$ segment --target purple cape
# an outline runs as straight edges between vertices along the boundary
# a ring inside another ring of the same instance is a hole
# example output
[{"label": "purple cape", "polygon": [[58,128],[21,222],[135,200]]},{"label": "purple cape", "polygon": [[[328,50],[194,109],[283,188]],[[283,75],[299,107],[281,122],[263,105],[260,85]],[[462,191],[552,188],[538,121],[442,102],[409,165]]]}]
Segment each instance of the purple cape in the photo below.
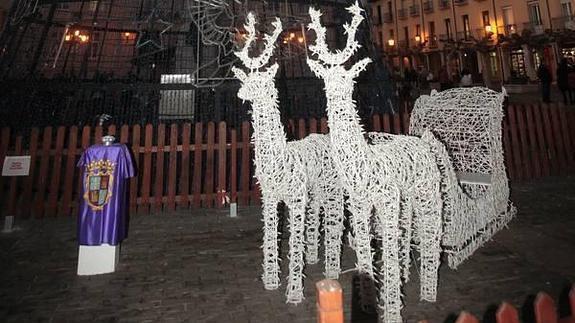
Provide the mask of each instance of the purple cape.
[{"label": "purple cape", "polygon": [[80,245],[99,245],[104,244],[117,245],[125,238],[127,229],[126,224],[127,201],[126,197],[128,178],[134,176],[134,170],[131,156],[126,146],[122,144],[114,144],[110,146],[94,145],[88,148],[82,155],[77,165],[83,169],[82,192],[79,211],[78,224],[78,239]]}]

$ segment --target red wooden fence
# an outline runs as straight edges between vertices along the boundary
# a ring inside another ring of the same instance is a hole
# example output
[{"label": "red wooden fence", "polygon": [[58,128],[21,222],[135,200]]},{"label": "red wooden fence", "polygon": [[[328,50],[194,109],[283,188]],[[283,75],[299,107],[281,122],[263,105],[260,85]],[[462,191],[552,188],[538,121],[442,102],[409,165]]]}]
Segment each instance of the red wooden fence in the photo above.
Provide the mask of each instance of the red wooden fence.
[{"label": "red wooden fence", "polygon": [[[536,323],[575,323],[575,285],[573,285],[569,294],[570,311],[571,315],[560,319],[553,299],[547,294],[543,292],[538,293],[533,306],[535,316],[532,320]],[[504,301],[498,308],[495,317],[497,323],[519,323],[520,321],[518,311],[510,304]],[[462,312],[457,318],[456,323],[477,323],[480,321],[474,316],[466,312]]]},{"label": "red wooden fence", "polygon": [[[31,215],[36,217],[67,216],[75,214],[78,203],[81,179],[76,164],[83,150],[93,143],[99,142],[104,133],[113,134],[132,149],[138,172],[138,176],[130,180],[130,209],[135,212],[146,213],[193,207],[223,207],[226,194],[233,201],[243,205],[259,203],[260,194],[253,177],[253,148],[250,142],[251,132],[250,122],[244,122],[239,128],[233,128],[221,123],[144,126],[111,126],[106,129],[99,127],[64,127],[39,129],[35,128],[25,136],[13,133],[7,128],[0,129],[0,160],[9,155],[31,155],[30,177],[0,177],[0,200],[2,213],[26,217]],[[527,180],[552,175],[562,175],[575,171],[575,109],[553,105],[510,105],[503,126],[503,140],[508,173],[512,181]],[[403,113],[392,115],[375,115],[366,126],[368,130],[402,134],[408,131],[409,113],[407,108]],[[327,133],[328,129],[326,119],[289,121],[288,131],[296,138],[301,138],[312,132]],[[24,138],[30,138],[26,144]]]},{"label": "red wooden fence", "polygon": [[[344,321],[342,289],[338,281],[325,279],[316,283],[317,323],[343,323]],[[566,317],[560,318],[557,312],[557,308],[552,298],[547,294],[543,292],[538,293],[533,306],[535,317],[531,320],[525,319],[525,321],[532,321],[536,323],[575,323],[575,283],[571,288],[569,295],[570,315]],[[519,315],[514,306],[507,302],[502,302],[495,313],[495,323],[520,323]],[[462,311],[457,318],[456,323],[479,323],[480,321],[472,314]],[[418,323],[429,323],[429,320],[422,320]]]}]

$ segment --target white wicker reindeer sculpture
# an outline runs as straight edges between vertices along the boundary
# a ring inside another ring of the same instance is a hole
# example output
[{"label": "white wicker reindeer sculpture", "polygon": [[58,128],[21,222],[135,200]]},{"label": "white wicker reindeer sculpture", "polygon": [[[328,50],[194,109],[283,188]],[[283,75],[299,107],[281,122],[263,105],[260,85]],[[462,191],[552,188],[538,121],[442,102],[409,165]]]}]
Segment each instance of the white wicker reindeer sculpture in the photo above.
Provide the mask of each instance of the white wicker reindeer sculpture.
[{"label": "white wicker reindeer sculpture", "polygon": [[[281,23],[277,18],[272,24],[274,28],[273,33],[264,36],[266,44],[259,57],[251,58],[248,53],[249,48],[256,39],[255,17],[250,13],[247,17],[245,28],[247,32],[245,46],[236,54],[248,69],[248,74],[237,68],[232,68],[235,75],[242,83],[237,97],[251,102],[256,175],[262,191],[264,230],[263,249],[264,258],[262,278],[266,289],[274,289],[279,286],[278,241],[278,223],[277,204],[283,200],[289,209],[289,271],[287,291],[287,302],[298,303],[303,299],[303,275],[304,229],[307,219],[308,262],[317,261],[317,247],[320,204],[324,209],[325,245],[325,275],[329,278],[337,279],[340,271],[340,257],[343,228],[343,191],[331,158],[328,136],[313,134],[299,141],[287,142],[278,107],[278,92],[275,86],[274,80],[278,67],[276,63],[265,69],[275,47],[274,43],[282,30]],[[309,203],[309,209],[306,217],[306,207]]]},{"label": "white wicker reindeer sculpture", "polygon": [[[437,278],[441,249],[440,244],[442,227],[441,216],[440,173],[429,143],[435,140],[430,132],[425,133],[422,140],[416,137],[398,136],[385,134],[374,136],[371,144],[366,141],[352,97],[356,77],[370,62],[370,58],[364,58],[347,69],[343,66],[361,46],[354,39],[357,28],[362,21],[362,10],[357,3],[346,9],[353,15],[352,23],[343,25],[348,37],[346,47],[333,53],[329,51],[325,39],[326,30],[320,23],[321,12],[310,8],[311,23],[308,28],[316,32],[316,42],[308,47],[318,60],[308,59],[308,64],[313,72],[324,80],[327,99],[327,112],[333,158],[346,192],[349,196],[348,206],[353,218],[351,222],[353,231],[359,272],[373,277],[370,225],[371,212],[374,208],[380,225],[383,250],[383,286],[380,290],[380,297],[383,304],[383,322],[401,322],[400,310],[401,304],[399,287],[401,283],[399,261],[408,264],[411,226],[411,211],[415,217],[414,223],[420,243],[421,263],[421,299],[435,301],[436,296]],[[400,217],[390,206],[399,205],[399,197],[402,201]],[[404,234],[400,241],[401,230]]]}]

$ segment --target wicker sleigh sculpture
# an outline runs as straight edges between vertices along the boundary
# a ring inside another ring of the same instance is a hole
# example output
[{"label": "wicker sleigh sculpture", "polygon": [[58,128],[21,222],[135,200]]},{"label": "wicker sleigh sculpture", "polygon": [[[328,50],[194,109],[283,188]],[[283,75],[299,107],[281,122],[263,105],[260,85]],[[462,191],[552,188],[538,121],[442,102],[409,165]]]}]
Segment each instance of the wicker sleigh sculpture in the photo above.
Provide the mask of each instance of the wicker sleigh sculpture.
[{"label": "wicker sleigh sculpture", "polygon": [[504,162],[502,139],[502,125],[503,113],[502,108],[505,95],[483,87],[453,89],[441,92],[432,91],[431,95],[421,96],[415,103],[410,122],[410,135],[421,136],[427,128],[445,145],[436,145],[434,148],[442,175],[443,212],[444,228],[443,246],[448,254],[448,264],[454,269],[486,242],[498,231],[509,222],[516,213],[516,209],[509,200],[509,187]]}]

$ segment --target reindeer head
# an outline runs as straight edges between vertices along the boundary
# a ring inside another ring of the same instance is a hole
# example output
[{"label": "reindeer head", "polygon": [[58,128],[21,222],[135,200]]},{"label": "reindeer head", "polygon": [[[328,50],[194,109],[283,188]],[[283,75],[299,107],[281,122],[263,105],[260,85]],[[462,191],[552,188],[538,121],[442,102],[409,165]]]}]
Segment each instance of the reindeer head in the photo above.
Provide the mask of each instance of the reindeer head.
[{"label": "reindeer head", "polygon": [[233,74],[243,83],[238,93],[238,97],[243,100],[252,102],[260,100],[268,100],[273,99],[275,104],[277,93],[275,87],[274,78],[278,69],[278,64],[275,63],[266,69],[262,69],[268,62],[272,54],[275,47],[275,43],[282,30],[281,22],[278,17],[272,24],[274,28],[273,32],[264,36],[266,42],[265,47],[259,57],[250,57],[248,52],[250,47],[256,39],[255,20],[253,13],[248,13],[244,27],[247,32],[246,41],[244,47],[238,52],[234,53],[250,71],[247,73],[237,67],[232,67]]},{"label": "reindeer head", "polygon": [[362,11],[357,2],[355,4],[345,9],[353,15],[351,24],[345,23],[343,27],[347,36],[347,42],[344,50],[336,50],[333,54],[329,49],[326,42],[326,29],[320,23],[321,12],[310,7],[309,12],[311,19],[308,29],[316,31],[316,39],[315,44],[308,46],[311,52],[319,58],[316,61],[308,58],[307,62],[313,72],[319,77],[325,80],[326,87],[339,86],[341,82],[348,83],[353,83],[353,79],[357,77],[372,60],[368,58],[365,58],[356,63],[348,71],[344,68],[343,64],[349,60],[361,46],[355,39],[355,35],[358,27],[363,20]]}]

